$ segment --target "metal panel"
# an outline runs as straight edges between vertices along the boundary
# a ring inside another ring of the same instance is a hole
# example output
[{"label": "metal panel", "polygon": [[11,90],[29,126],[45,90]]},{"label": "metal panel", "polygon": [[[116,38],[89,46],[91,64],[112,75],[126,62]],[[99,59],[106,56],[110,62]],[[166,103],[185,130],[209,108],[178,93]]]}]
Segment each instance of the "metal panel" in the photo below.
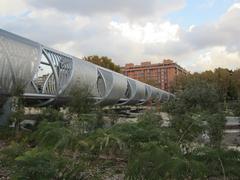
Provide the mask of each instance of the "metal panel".
[{"label": "metal panel", "polygon": [[11,93],[12,89],[17,86],[24,87],[32,80],[35,72],[40,62],[41,50],[40,44],[34,42],[18,36],[5,31],[0,29],[0,92],[5,93]]},{"label": "metal panel", "polygon": [[144,84],[145,86],[145,96],[143,100],[139,103],[140,105],[145,104],[151,100],[152,90],[151,91],[151,86],[146,84]]},{"label": "metal panel", "polygon": [[54,98],[44,99],[39,101],[35,104],[41,105],[45,105],[50,103],[60,96],[64,96],[64,90],[67,88],[71,78],[72,78],[73,64],[72,57],[61,52],[42,46],[42,54],[40,63],[32,81],[28,85],[25,90],[25,94],[35,94],[42,98],[41,94],[44,94],[49,97],[49,95],[53,95],[56,97]]},{"label": "metal panel", "polygon": [[136,105],[140,103],[144,100],[145,96],[145,87],[144,83],[142,83],[138,81],[134,80],[130,78],[128,78],[128,88],[127,90],[129,91],[129,95],[128,95],[129,97],[126,102],[125,102],[120,105]]},{"label": "metal panel", "polygon": [[156,88],[151,86],[152,93],[151,96],[152,102],[155,103],[160,102],[161,98],[162,94],[161,96],[161,91],[158,91],[160,90]]},{"label": "metal panel", "polygon": [[170,93],[166,93],[168,92],[164,93],[161,99],[161,102],[165,102],[169,100],[170,96]]},{"label": "metal panel", "polygon": [[101,68],[99,68],[98,71],[102,76],[104,80],[105,84],[105,88],[106,90],[105,95],[101,101],[99,103],[102,105],[110,105],[117,104],[122,97],[123,99],[127,88],[127,78],[122,75],[118,73],[113,72],[109,70]]},{"label": "metal panel", "polygon": [[97,88],[97,83],[98,77],[97,66],[93,64],[83,60],[76,58],[73,57],[73,72],[72,77],[66,90],[66,95],[70,92],[71,88],[83,88],[89,90],[89,93],[95,98],[99,98],[100,96],[100,95]]}]

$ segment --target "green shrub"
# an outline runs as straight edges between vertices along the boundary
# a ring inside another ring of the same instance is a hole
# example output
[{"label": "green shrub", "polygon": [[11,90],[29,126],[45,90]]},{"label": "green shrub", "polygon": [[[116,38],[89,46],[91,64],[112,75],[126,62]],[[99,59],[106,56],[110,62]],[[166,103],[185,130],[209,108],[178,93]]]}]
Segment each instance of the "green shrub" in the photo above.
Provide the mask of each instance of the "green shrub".
[{"label": "green shrub", "polygon": [[217,149],[202,147],[204,148],[196,149],[194,150],[191,156],[191,158],[197,161],[203,162],[205,165],[207,169],[207,176],[210,177],[218,178],[220,179],[224,177],[226,179],[239,179],[240,175],[239,167],[240,165],[240,152],[238,151],[231,150]]},{"label": "green shrub", "polygon": [[226,120],[224,114],[220,113],[216,114],[208,114],[206,118],[207,120],[208,125],[207,126],[208,134],[210,138],[210,145],[214,147],[220,147],[223,137],[225,126]]},{"label": "green shrub", "polygon": [[11,167],[15,165],[15,158],[23,154],[26,148],[21,144],[20,144],[13,142],[11,144],[0,151],[0,164],[1,164],[7,167]]},{"label": "green shrub", "polygon": [[76,138],[70,128],[66,127],[64,123],[60,121],[50,122],[49,122],[44,121],[39,124],[38,128],[34,133],[32,137],[32,139],[36,141],[37,142],[39,146],[44,147],[50,149],[56,149],[62,151],[65,149],[72,149],[74,145],[78,144],[77,143]]},{"label": "green shrub", "polygon": [[49,107],[48,108],[44,108],[41,113],[39,117],[39,120],[43,120],[51,122],[58,121],[62,121],[66,120],[64,119],[64,115],[61,111],[60,113],[60,110]]},{"label": "green shrub", "polygon": [[206,169],[203,163],[187,159],[185,156],[183,156],[180,150],[176,145],[172,144],[167,145],[163,145],[156,143],[151,142],[143,144],[142,148],[136,152],[137,151],[133,151],[129,159],[127,169],[126,175],[126,179],[136,180],[139,179],[153,180],[166,179],[184,179],[188,178],[189,179],[204,178],[205,176]]},{"label": "green shrub", "polygon": [[77,86],[72,88],[69,94],[70,94],[70,98],[71,98],[69,103],[68,104],[69,110],[71,113],[80,114],[87,114],[91,112],[96,107],[95,105],[95,101],[90,97],[92,97],[91,92],[91,88],[87,86],[83,87],[82,87]]},{"label": "green shrub", "polygon": [[13,176],[13,178],[26,180],[24,179],[33,179],[38,180],[51,179],[57,176],[57,174],[60,168],[64,163],[61,159],[57,158],[52,152],[45,150],[35,149],[31,149],[33,150],[26,151],[23,155],[19,156],[15,159],[16,163],[16,167]]}]

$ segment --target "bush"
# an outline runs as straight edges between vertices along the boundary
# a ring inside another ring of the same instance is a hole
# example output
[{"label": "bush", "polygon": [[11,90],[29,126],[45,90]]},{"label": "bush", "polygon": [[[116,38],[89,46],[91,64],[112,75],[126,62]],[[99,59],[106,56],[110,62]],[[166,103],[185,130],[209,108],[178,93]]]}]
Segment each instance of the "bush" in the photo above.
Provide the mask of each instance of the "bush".
[{"label": "bush", "polygon": [[48,108],[44,108],[40,115],[39,120],[45,120],[51,122],[58,121],[62,121],[66,120],[64,118],[64,114],[57,109],[56,109],[49,107]]},{"label": "bush", "polygon": [[207,169],[207,175],[209,178],[212,177],[219,179],[223,179],[221,178],[228,179],[239,179],[240,175],[239,167],[240,165],[240,153],[239,151],[229,150],[209,148],[203,147],[204,148],[195,149],[192,153],[191,158],[197,161],[200,161],[204,163]]},{"label": "bush", "polygon": [[220,113],[216,114],[210,114],[206,117],[208,125],[207,126],[208,134],[210,138],[210,142],[211,146],[216,147],[220,147],[222,140],[224,132],[224,129],[226,121],[224,114]]},{"label": "bush", "polygon": [[20,144],[13,142],[13,143],[6,147],[0,151],[0,164],[4,165],[4,166],[8,167],[12,168],[11,167],[15,166],[15,158],[23,154],[26,148],[21,144]]},{"label": "bush", "polygon": [[153,180],[166,179],[183,179],[187,178],[189,179],[204,178],[206,170],[205,166],[200,162],[194,161],[190,159],[190,160],[183,156],[180,151],[179,147],[174,144],[168,144],[163,145],[156,143],[151,142],[149,143],[145,143],[139,152],[133,151],[129,159],[126,175],[127,179],[132,179],[130,180],[139,179]]},{"label": "bush", "polygon": [[183,143],[190,143],[192,142],[204,132],[205,124],[204,126],[203,118],[201,115],[193,113],[185,113],[187,114],[179,115],[174,115],[170,121],[171,123],[171,127],[174,129],[178,136],[178,142],[182,144]]},{"label": "bush", "polygon": [[60,168],[63,164],[64,163],[61,159],[57,158],[54,154],[49,151],[45,150],[33,149],[29,151],[26,151],[23,155],[19,156],[15,159],[16,161],[16,168],[13,177],[17,179],[34,179],[38,180],[51,179],[57,176],[57,174]]},{"label": "bush", "polygon": [[70,101],[68,105],[69,109],[71,113],[80,114],[86,114],[92,112],[92,111],[95,107],[95,103],[94,99],[92,99],[91,91],[90,87],[87,86],[83,87],[75,86],[77,87],[73,87],[70,92]]},{"label": "bush", "polygon": [[37,142],[39,146],[44,147],[50,149],[54,149],[58,150],[63,151],[66,149],[70,149],[74,147],[73,146],[77,144],[76,138],[70,128],[66,127],[63,122],[59,121],[53,122],[48,122],[44,121],[39,124],[37,131],[33,133],[32,139],[36,141]]}]

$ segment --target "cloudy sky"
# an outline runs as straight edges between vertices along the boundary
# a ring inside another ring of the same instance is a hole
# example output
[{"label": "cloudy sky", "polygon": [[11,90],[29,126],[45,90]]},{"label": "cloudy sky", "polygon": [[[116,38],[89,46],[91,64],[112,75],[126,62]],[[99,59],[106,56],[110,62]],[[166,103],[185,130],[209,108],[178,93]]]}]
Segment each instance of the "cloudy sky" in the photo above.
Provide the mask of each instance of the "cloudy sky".
[{"label": "cloudy sky", "polygon": [[132,62],[138,64],[142,61],[160,62],[164,59],[168,58],[172,59],[190,71],[201,71],[218,67],[224,67],[232,69],[240,68],[240,0],[0,0],[0,28],[4,29],[42,43],[43,44],[70,54],[79,57],[97,54],[111,57],[115,63],[122,65]]}]

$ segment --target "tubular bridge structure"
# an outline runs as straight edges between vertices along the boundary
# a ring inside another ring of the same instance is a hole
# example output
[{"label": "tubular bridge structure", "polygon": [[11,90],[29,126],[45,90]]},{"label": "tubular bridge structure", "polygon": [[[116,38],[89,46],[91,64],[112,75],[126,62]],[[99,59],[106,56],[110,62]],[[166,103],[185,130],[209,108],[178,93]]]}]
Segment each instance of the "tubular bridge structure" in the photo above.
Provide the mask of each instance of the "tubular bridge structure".
[{"label": "tubular bridge structure", "polygon": [[11,96],[11,92],[18,86],[23,87],[24,91],[23,95],[26,101],[32,101],[35,105],[44,106],[53,103],[64,103],[69,96],[69,94],[72,88],[81,87],[88,87],[90,90],[91,97],[95,99],[96,103],[104,106],[109,105],[140,105],[150,101],[153,103],[167,101],[171,98],[174,98],[174,95],[170,93],[112,71],[78,58],[53,49],[36,42],[0,29],[0,98],[5,98]]}]

